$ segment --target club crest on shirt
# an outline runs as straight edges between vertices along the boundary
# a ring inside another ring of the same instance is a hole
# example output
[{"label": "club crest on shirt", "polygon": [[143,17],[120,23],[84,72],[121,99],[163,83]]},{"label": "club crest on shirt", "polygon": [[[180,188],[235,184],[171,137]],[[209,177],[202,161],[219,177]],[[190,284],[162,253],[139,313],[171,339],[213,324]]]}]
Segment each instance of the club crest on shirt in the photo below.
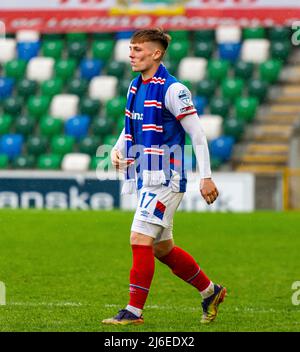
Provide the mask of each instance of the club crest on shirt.
[{"label": "club crest on shirt", "polygon": [[186,105],[191,105],[191,97],[188,91],[186,90],[181,90],[178,95],[178,98]]}]

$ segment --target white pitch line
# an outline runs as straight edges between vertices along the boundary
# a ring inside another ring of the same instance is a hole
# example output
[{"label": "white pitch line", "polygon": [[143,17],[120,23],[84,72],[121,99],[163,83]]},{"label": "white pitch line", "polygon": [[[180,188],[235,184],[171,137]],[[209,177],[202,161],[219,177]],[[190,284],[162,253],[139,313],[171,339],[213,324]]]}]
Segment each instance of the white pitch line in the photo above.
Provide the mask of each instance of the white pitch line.
[{"label": "white pitch line", "polygon": [[79,302],[35,302],[37,303],[31,302],[8,302],[7,301],[6,306],[15,306],[34,307],[40,306],[53,307],[68,307],[66,306],[73,307],[79,307],[83,306],[83,304]]}]

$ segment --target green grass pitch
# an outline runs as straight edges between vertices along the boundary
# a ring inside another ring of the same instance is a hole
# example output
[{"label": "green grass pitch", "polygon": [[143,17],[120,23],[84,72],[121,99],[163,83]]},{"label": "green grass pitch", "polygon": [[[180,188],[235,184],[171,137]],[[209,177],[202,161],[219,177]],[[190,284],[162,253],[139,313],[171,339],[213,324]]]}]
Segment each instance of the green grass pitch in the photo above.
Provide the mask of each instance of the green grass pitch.
[{"label": "green grass pitch", "polygon": [[300,331],[300,305],[292,305],[292,283],[300,280],[300,213],[289,213],[261,212],[249,214],[217,213],[177,213],[175,217],[174,236],[177,244],[192,254],[206,273],[216,282],[223,284],[228,288],[228,296],[220,308],[217,320],[209,326],[200,325],[201,309],[201,300],[197,291],[173,275],[167,267],[157,261],[153,282],[144,312],[145,324],[141,326],[113,327],[100,325],[100,321],[113,315],[128,302],[128,280],[131,263],[131,250],[129,244],[129,231],[133,214],[129,212],[114,211],[110,212],[69,211],[1,210],[0,215],[0,280],[6,285],[6,305],[0,306],[0,331],[104,331],[108,332],[125,331],[134,332],[139,331],[160,332],[164,331],[185,332],[210,331]]}]

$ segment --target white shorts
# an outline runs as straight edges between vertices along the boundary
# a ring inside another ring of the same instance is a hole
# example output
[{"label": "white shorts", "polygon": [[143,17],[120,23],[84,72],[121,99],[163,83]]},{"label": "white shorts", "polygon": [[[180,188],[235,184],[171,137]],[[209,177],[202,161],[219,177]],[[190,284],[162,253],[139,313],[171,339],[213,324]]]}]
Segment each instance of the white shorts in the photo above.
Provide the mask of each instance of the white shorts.
[{"label": "white shorts", "polygon": [[154,238],[155,239],[155,243],[167,240],[172,239],[173,235],[172,231],[173,227],[173,217],[185,193],[173,192],[171,187],[160,185],[158,186],[144,187],[139,191],[138,198],[138,205],[134,217],[131,229],[132,231],[144,234]]}]

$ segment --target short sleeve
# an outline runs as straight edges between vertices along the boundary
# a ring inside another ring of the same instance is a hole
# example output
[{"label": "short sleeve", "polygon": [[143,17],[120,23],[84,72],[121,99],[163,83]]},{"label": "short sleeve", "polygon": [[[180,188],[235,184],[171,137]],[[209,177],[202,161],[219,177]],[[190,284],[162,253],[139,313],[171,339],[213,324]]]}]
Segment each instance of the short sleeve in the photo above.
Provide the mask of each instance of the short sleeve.
[{"label": "short sleeve", "polygon": [[167,90],[165,97],[165,106],[167,110],[171,112],[171,114],[175,116],[178,121],[185,117],[192,114],[197,113],[192,101],[192,97],[191,93],[187,87],[181,83],[177,82],[172,84],[171,84]]}]

